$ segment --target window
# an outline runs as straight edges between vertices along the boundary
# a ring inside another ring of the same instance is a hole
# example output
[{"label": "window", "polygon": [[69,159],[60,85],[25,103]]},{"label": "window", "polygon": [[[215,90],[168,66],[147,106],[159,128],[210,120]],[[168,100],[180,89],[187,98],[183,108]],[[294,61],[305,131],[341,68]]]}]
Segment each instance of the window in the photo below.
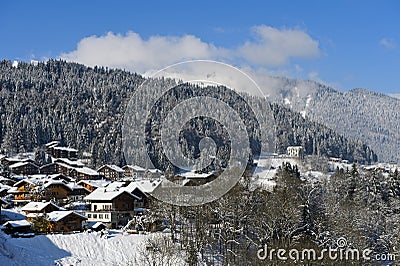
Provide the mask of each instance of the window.
[{"label": "window", "polygon": [[87,217],[90,218],[92,217],[92,214],[87,214]]},{"label": "window", "polygon": [[99,219],[103,219],[103,214],[99,214]]},{"label": "window", "polygon": [[97,219],[97,214],[93,214],[93,218],[96,219]]},{"label": "window", "polygon": [[104,217],[105,215],[105,219],[109,219],[109,214],[105,214]]}]

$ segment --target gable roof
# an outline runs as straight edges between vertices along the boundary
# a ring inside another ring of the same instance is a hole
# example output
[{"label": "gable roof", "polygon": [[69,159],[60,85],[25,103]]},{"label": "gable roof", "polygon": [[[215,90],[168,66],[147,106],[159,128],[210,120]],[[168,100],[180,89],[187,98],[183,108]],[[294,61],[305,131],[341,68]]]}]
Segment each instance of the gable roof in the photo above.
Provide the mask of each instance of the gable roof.
[{"label": "gable roof", "polygon": [[14,220],[12,221],[8,221],[2,225],[5,226],[10,226],[14,228],[19,227],[29,227],[32,225],[26,220]]},{"label": "gable roof", "polygon": [[24,211],[40,211],[44,210],[47,206],[51,205],[55,207],[60,210],[62,209],[62,208],[56,205],[51,202],[29,202],[29,203],[22,207],[21,210]]},{"label": "gable roof", "polygon": [[90,201],[103,200],[112,200],[124,193],[126,193],[131,196],[139,200],[141,199],[136,196],[136,195],[130,193],[130,192],[123,190],[108,190],[105,188],[98,188],[95,190],[90,194],[83,199]]},{"label": "gable roof", "polygon": [[24,161],[26,162],[18,162],[13,164],[8,167],[11,169],[12,169],[20,167],[27,165],[32,165],[38,168],[40,167],[34,163],[33,163],[29,161]]},{"label": "gable roof", "polygon": [[100,171],[104,168],[106,168],[106,167],[112,170],[117,172],[122,173],[124,172],[124,170],[118,166],[113,164],[111,165],[106,164],[106,165],[101,166],[97,171],[99,172]]},{"label": "gable roof", "polygon": [[75,168],[71,171],[77,171],[75,172],[81,173],[85,175],[96,176],[100,175],[99,174],[97,171],[92,169],[88,167],[82,167],[80,168]]},{"label": "gable roof", "polygon": [[80,217],[84,219],[84,220],[88,219],[86,217],[77,213],[73,211],[69,211],[64,210],[60,211],[54,211],[47,214],[48,216],[47,221],[57,222],[61,220],[70,215],[75,215]]}]

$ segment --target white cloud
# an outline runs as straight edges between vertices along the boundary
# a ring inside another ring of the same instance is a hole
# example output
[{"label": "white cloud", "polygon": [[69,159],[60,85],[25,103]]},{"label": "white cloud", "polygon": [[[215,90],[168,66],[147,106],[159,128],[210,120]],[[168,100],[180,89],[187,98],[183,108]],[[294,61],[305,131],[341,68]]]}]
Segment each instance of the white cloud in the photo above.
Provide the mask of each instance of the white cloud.
[{"label": "white cloud", "polygon": [[395,40],[384,38],[380,40],[379,44],[385,47],[385,48],[392,49],[396,47],[396,45],[394,41]]},{"label": "white cloud", "polygon": [[314,58],[320,56],[321,54],[318,41],[314,40],[306,32],[296,29],[288,29],[280,30],[265,25],[253,27],[253,31],[257,41],[247,41],[244,45],[239,48],[239,52],[245,59],[254,64],[266,66],[280,66],[286,64],[290,61],[290,58]]},{"label": "white cloud", "polygon": [[249,64],[255,67],[276,67],[283,66],[289,63],[291,58],[315,58],[321,54],[317,41],[312,39],[307,33],[296,29],[287,29],[281,30],[263,25],[252,28],[255,39],[233,48],[218,47],[211,43],[204,42],[194,35],[174,36],[153,36],[148,39],[144,39],[137,33],[129,32],[125,35],[117,34],[110,32],[103,36],[92,36],[82,39],[78,44],[76,50],[59,55],[62,59],[82,63],[90,66],[99,65],[125,69],[142,73],[147,71],[161,68],[182,61],[196,59],[206,59],[226,61],[235,64],[238,60],[245,65]]},{"label": "white cloud", "polygon": [[173,63],[191,59],[218,58],[228,53],[222,48],[218,48],[211,44],[203,42],[197,37],[190,35],[186,35],[181,37],[159,36],[155,36],[151,37],[147,40],[142,39],[140,35],[133,32],[129,32],[125,35],[116,34],[109,32],[107,35],[98,37],[94,36],[88,37],[83,39],[79,42],[76,50],[69,53],[63,53],[60,57],[68,61],[72,61],[82,63],[90,66],[99,65],[126,69],[142,73],[151,69],[158,69]]}]

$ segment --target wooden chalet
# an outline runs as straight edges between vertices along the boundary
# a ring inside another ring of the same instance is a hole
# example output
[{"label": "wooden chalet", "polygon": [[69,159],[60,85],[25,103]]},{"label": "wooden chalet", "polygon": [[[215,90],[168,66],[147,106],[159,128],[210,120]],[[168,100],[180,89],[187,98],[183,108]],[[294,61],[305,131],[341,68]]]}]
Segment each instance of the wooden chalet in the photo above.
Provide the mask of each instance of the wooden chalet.
[{"label": "wooden chalet", "polygon": [[93,180],[100,179],[101,177],[99,173],[97,171],[87,167],[82,167],[80,168],[74,168],[70,171],[69,175],[77,180]]},{"label": "wooden chalet", "polygon": [[90,211],[86,213],[89,222],[102,222],[106,224],[111,228],[115,228],[126,225],[131,218],[134,214],[135,202],[142,200],[134,195],[126,191],[122,190],[108,190],[105,188],[98,188],[93,192],[86,197],[85,196],[85,200],[90,203],[91,207]]},{"label": "wooden chalet", "polygon": [[16,220],[14,221],[7,221],[7,222],[3,224],[3,226],[2,230],[6,233],[11,235],[26,234],[30,234],[32,233],[31,224],[26,220]]},{"label": "wooden chalet", "polygon": [[63,209],[56,205],[51,202],[34,202],[32,201],[27,204],[20,209],[24,211],[28,221],[31,222],[39,215],[46,213],[48,213],[61,210],[61,209]]},{"label": "wooden chalet", "polygon": [[111,182],[104,180],[81,180],[76,184],[82,186],[91,192],[92,192],[98,188],[102,188],[108,185]]},{"label": "wooden chalet", "polygon": [[88,219],[84,216],[77,213],[73,211],[69,211],[63,210],[61,211],[55,211],[48,213],[46,218],[50,223],[50,232],[60,232],[64,233],[67,232],[82,231],[83,227],[83,222]]},{"label": "wooden chalet", "polygon": [[117,180],[123,178],[124,174],[125,171],[121,168],[115,165],[102,165],[97,171],[101,176],[107,179],[113,180]]},{"label": "wooden chalet", "polygon": [[9,168],[12,173],[18,175],[29,175],[38,174],[39,172],[39,166],[32,162],[28,161],[23,161],[25,162],[20,162],[10,165]]},{"label": "wooden chalet", "polygon": [[28,179],[22,179],[22,180],[14,184],[12,188],[8,190],[8,194],[12,194],[14,198],[14,202],[27,202],[32,201],[35,195],[35,190],[36,184]]}]

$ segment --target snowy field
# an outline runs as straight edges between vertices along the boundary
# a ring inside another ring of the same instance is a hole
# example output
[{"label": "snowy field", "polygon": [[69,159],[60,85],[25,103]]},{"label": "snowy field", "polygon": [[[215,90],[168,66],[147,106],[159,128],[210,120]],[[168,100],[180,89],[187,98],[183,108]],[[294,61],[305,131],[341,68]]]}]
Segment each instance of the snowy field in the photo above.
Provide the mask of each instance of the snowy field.
[{"label": "snowy field", "polygon": [[144,240],[150,235],[124,235],[120,232],[115,231],[111,231],[107,238],[102,238],[99,233],[95,232],[89,233],[81,233],[66,235],[59,234],[49,235],[41,235],[30,238],[13,238],[1,232],[0,235],[0,265],[138,265],[134,262],[140,258],[137,256],[138,248],[144,245]]}]

